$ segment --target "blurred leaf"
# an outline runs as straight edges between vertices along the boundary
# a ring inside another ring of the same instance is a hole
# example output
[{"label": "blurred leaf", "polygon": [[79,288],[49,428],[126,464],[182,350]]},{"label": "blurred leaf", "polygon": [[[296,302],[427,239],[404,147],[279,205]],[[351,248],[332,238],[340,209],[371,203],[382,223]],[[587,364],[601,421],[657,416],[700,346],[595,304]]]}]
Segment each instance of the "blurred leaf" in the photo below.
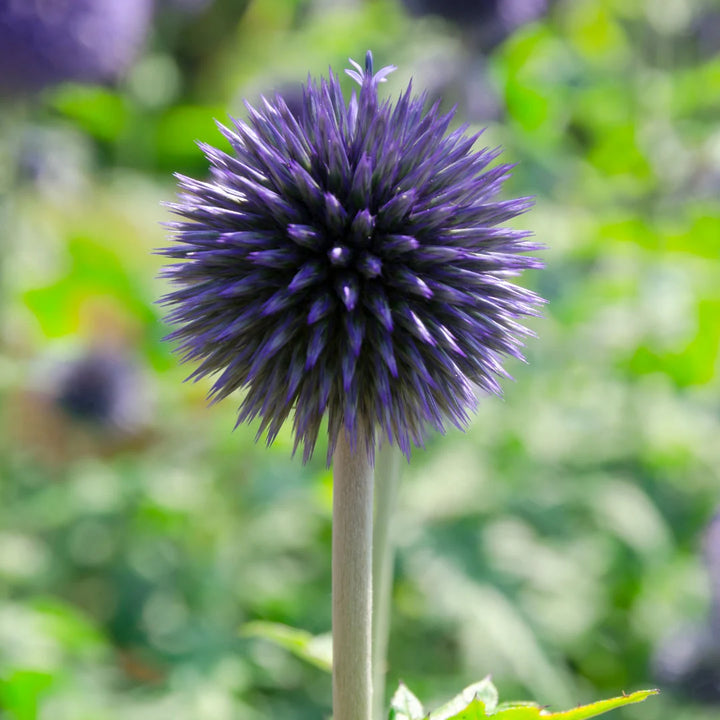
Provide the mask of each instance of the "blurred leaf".
[{"label": "blurred leaf", "polygon": [[602,135],[597,137],[594,147],[588,152],[588,159],[599,169],[608,175],[612,176],[624,174],[633,175],[642,179],[648,179],[652,176],[648,162],[638,144],[637,129],[633,120],[623,124],[619,123],[605,131]]},{"label": "blurred leaf", "polygon": [[54,638],[65,651],[81,654],[95,653],[104,647],[104,642],[102,636],[91,622],[73,607],[53,598],[36,600],[32,605],[38,613],[38,618],[48,636]]},{"label": "blurred leaf", "polygon": [[575,47],[584,55],[588,57],[615,60],[624,48],[624,37],[619,26],[613,19],[611,12],[599,3],[575,3],[568,8],[568,16],[566,20],[569,27],[569,36]]},{"label": "blurred leaf", "polygon": [[[475,698],[460,711],[449,716],[443,715],[441,720],[480,720],[491,716],[494,714],[489,711],[481,700]],[[434,720],[434,716],[432,714],[430,719]]]},{"label": "blurred leaf", "polygon": [[55,107],[62,113],[91,135],[101,140],[110,141],[117,139],[125,127],[128,119],[128,110],[125,99],[119,94],[104,88],[76,85],[68,85],[59,91],[54,100]]},{"label": "blurred leaf", "polygon": [[0,707],[9,711],[12,720],[37,720],[38,714],[38,702],[43,693],[49,689],[53,681],[53,676],[49,673],[31,670],[17,670],[9,675],[6,680],[0,681]]},{"label": "blurred leaf", "polygon": [[703,109],[712,109],[714,113],[717,107],[713,100],[720,91],[720,59],[716,57],[708,62],[698,67],[677,72],[674,77],[675,86],[673,96],[673,110],[680,115],[689,115]]},{"label": "blurred leaf", "polygon": [[197,105],[173,106],[159,118],[156,129],[155,147],[162,167],[184,166],[200,163],[207,165],[202,153],[195,143],[199,140],[210,142],[214,146],[225,151],[229,150],[229,144],[218,130],[215,121],[216,119],[224,124],[230,124],[227,118],[227,107],[220,105],[213,106]]},{"label": "blurred leaf", "polygon": [[688,217],[683,228],[676,231],[667,233],[666,246],[669,251],[688,252],[714,261],[720,254],[720,215],[717,209],[704,204],[699,203],[693,206],[689,206],[686,213]]},{"label": "blurred leaf", "polygon": [[645,344],[638,346],[628,363],[634,375],[641,375],[661,372],[671,378],[680,387],[710,383],[716,377],[716,365],[720,344],[720,298],[704,298],[697,304],[697,330],[691,341],[678,351],[665,352]]},{"label": "blurred leaf", "polygon": [[241,630],[243,636],[250,637],[258,637],[269,641],[287,650],[299,658],[327,672],[332,672],[332,653],[331,636],[327,634],[314,636],[308,632],[277,623],[258,621],[245,624]]},{"label": "blurred leaf", "polygon": [[540,127],[547,121],[549,113],[547,97],[530,85],[524,85],[517,81],[509,82],[506,89],[506,100],[509,111],[514,119],[526,130],[531,131]]},{"label": "blurred leaf", "polygon": [[430,714],[430,720],[447,720],[476,717],[472,712],[482,712],[478,717],[484,717],[494,711],[498,702],[498,693],[489,676],[482,680],[467,687],[447,704]]},{"label": "blurred leaf", "polygon": [[37,319],[46,337],[57,337],[77,331],[83,304],[91,298],[110,297],[118,301],[121,307],[148,322],[153,316],[145,301],[143,289],[137,279],[123,262],[110,241],[77,235],[67,239],[68,271],[54,282],[45,286],[28,289],[24,295],[24,300]]},{"label": "blurred leaf", "polygon": [[423,720],[426,716],[423,706],[418,699],[408,688],[404,683],[401,682],[391,701],[389,720]]}]

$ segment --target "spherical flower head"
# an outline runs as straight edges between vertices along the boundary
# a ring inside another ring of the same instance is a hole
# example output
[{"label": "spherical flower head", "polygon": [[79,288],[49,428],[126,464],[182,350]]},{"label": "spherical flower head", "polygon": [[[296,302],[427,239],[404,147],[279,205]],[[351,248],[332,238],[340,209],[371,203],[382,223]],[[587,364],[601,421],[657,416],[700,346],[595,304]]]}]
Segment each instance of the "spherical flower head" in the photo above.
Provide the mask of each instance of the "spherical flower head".
[{"label": "spherical flower head", "polygon": [[429,427],[443,431],[447,422],[465,427],[479,388],[499,394],[502,356],[520,357],[520,337],[529,333],[517,319],[534,313],[540,298],[510,281],[522,270],[540,263],[522,253],[538,247],[526,239],[528,234],[498,225],[528,209],[528,198],[502,201],[495,198],[511,166],[491,164],[498,150],[472,151],[478,136],[465,136],[465,127],[449,132],[452,114],[444,115],[407,89],[395,103],[378,100],[377,86],[394,67],[374,73],[369,52],[364,67],[346,71],[361,87],[346,104],[335,74],[317,84],[307,81],[300,115],[293,114],[279,95],[258,110],[248,105],[249,122],[233,121],[233,129],[219,127],[232,146],[232,155],[201,144],[211,164],[211,178],[204,182],[180,176],[180,201],[171,207],[182,219],[170,224],[176,243],[161,253],[177,260],[165,272],[178,287],[162,299],[172,308],[168,314],[185,360],[201,361],[191,377],[217,375],[210,395],[217,400],[242,387],[245,391],[237,423],[261,418],[259,430],[271,442],[294,409],[295,445],[303,443],[305,461],[312,455],[324,415],[328,415],[329,459],[340,432],[346,432],[351,444],[362,438],[370,454],[377,439],[385,438],[408,455],[412,444],[421,445]]},{"label": "spherical flower head", "polygon": [[95,82],[113,80],[126,69],[140,47],[150,23],[153,5],[151,0],[20,0],[4,0],[0,6],[0,91],[12,94],[35,92],[45,87],[66,81]]}]

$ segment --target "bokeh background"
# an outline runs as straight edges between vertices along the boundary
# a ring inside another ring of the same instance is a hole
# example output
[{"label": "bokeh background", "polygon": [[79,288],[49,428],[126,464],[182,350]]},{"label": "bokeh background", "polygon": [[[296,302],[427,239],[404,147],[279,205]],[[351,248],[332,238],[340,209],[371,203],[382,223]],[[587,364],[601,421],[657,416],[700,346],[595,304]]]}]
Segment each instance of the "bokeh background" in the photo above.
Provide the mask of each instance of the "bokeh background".
[{"label": "bokeh background", "polygon": [[490,672],[505,699],[533,699],[556,708],[657,684],[666,690],[661,699],[616,712],[617,719],[720,718],[720,534],[710,522],[720,498],[720,201],[720,4],[709,0],[270,0],[56,0],[0,0],[0,717],[4,720],[210,720],[313,719],[329,716],[330,676],[267,639],[243,635],[242,626],[259,619],[326,634],[330,624],[331,479],[321,447],[307,467],[292,457],[289,431],[270,449],[254,444],[254,427],[232,429],[239,398],[206,408],[207,384],[185,384],[155,301],[164,290],[154,249],[165,243],[161,202],[174,199],[173,170],[203,178],[208,168],[194,140],[225,146],[212,120],[246,113],[241,100],[280,90],[293,98],[305,77],[340,69],[372,47],[378,64],[399,66],[382,91],[394,96],[409,82],[458,109],[456,121],[487,128],[482,142],[503,146],[505,159],[519,164],[504,194],[534,194],[537,207],[520,222],[546,244],[546,268],[523,278],[550,301],[528,348],[529,364],[512,363],[504,400],[485,398],[469,431],[435,438],[407,464],[395,525],[398,545],[388,685],[403,679],[431,708]]}]

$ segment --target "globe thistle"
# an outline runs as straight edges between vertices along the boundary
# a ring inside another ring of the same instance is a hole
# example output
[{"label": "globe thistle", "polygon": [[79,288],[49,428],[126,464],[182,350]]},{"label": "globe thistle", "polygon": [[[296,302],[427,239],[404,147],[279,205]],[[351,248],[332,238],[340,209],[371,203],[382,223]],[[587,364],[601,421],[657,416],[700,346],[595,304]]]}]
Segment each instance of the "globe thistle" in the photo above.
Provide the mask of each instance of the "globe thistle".
[{"label": "globe thistle", "polygon": [[55,0],[5,0],[0,6],[0,90],[12,94],[29,93],[65,81],[95,82],[113,80],[127,68],[143,41],[151,20],[153,5],[152,0]]},{"label": "globe thistle", "polygon": [[522,253],[539,247],[522,232],[498,225],[528,209],[530,199],[498,200],[496,196],[511,167],[491,164],[498,150],[472,151],[478,135],[466,136],[464,127],[449,132],[451,117],[413,96],[410,85],[395,103],[378,100],[377,87],[394,68],[387,67],[374,74],[370,52],[364,66],[346,71],[361,87],[346,104],[336,75],[305,86],[300,116],[294,115],[280,95],[257,108],[248,105],[249,121],[232,120],[232,129],[218,125],[232,147],[232,155],[200,144],[211,165],[211,179],[203,182],[179,175],[180,199],[170,207],[181,219],[170,224],[176,244],[159,252],[178,261],[164,271],[176,288],[162,299],[171,307],[167,319],[179,326],[169,337],[178,341],[185,360],[200,361],[191,378],[216,375],[210,395],[216,401],[243,387],[245,391],[237,423],[260,418],[259,437],[266,432],[269,445],[294,409],[295,448],[302,442],[306,461],[312,454],[324,416],[328,417],[329,457],[343,428],[351,444],[362,436],[371,455],[375,440],[384,437],[408,455],[412,444],[421,445],[428,428],[443,431],[448,422],[464,428],[476,403],[477,388],[499,394],[502,356],[521,357],[521,336],[529,334],[517,319],[534,314],[540,298],[510,281],[523,269],[540,266],[537,260]]}]

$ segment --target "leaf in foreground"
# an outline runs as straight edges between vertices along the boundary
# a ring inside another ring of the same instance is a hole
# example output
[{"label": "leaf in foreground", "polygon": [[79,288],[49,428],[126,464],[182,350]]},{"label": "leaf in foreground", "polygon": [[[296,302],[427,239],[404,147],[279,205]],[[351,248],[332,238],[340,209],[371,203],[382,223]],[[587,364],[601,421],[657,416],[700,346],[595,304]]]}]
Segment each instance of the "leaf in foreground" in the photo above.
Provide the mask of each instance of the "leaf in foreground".
[{"label": "leaf in foreground", "polygon": [[[486,717],[494,711],[498,702],[498,693],[489,676],[482,680],[467,687],[448,703],[430,714],[430,720],[452,720],[452,718],[465,718],[465,715],[459,714],[467,712],[472,706],[482,706],[483,715],[477,715],[478,718]],[[467,718],[473,718],[476,716],[471,714]]]},{"label": "leaf in foreground", "polygon": [[483,720],[487,718],[494,720],[588,720],[623,706],[640,702],[653,695],[659,694],[657,690],[644,690],[596,702],[565,711],[551,712],[536,703],[524,702],[505,703],[498,705],[498,693],[488,676],[483,680],[466,688],[448,703],[427,716],[423,714],[423,707],[417,698],[402,684],[393,698],[390,713],[390,720],[422,720],[426,717],[430,720]]},{"label": "leaf in foreground", "polygon": [[648,697],[658,694],[657,689],[638,691],[630,694],[608,699],[560,712],[549,712],[538,707],[528,706],[508,705],[492,715],[497,720],[534,720],[539,717],[545,720],[586,720],[603,714],[620,707],[644,701]]},{"label": "leaf in foreground", "polygon": [[390,716],[390,720],[424,720],[426,714],[422,705],[416,696],[409,690],[405,684],[401,682],[391,701]]}]

